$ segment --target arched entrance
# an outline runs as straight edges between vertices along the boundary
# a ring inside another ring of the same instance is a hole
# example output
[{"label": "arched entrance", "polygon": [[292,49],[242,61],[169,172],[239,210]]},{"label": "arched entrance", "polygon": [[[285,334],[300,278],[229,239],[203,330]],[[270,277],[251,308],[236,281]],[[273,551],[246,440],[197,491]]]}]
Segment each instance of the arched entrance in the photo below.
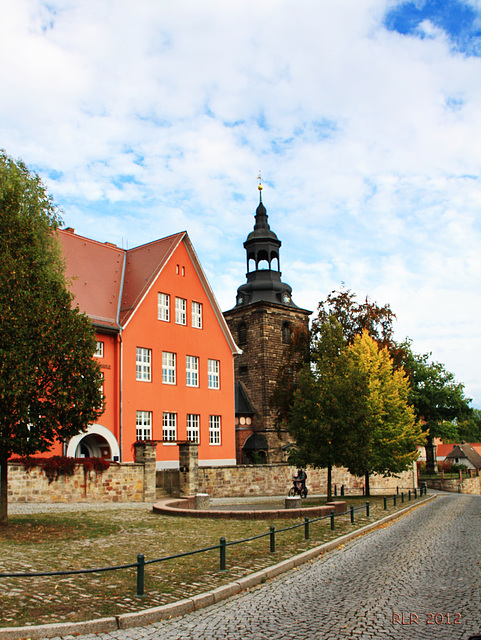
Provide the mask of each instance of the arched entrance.
[{"label": "arched entrance", "polygon": [[254,433],[247,438],[242,448],[243,458],[245,464],[267,464],[267,452],[268,446],[264,437],[258,433]]},{"label": "arched entrance", "polygon": [[120,461],[120,450],[117,441],[111,431],[101,425],[96,424],[90,426],[87,431],[72,438],[69,443],[67,449],[67,456],[72,457],[98,457],[106,459]]}]

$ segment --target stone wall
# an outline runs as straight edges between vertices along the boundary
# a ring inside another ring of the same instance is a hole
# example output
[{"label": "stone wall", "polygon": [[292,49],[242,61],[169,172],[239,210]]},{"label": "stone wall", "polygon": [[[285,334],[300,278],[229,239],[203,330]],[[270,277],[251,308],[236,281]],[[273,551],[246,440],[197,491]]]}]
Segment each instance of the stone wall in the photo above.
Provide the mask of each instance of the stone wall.
[{"label": "stone wall", "polygon": [[[281,495],[286,494],[292,485],[292,477],[296,468],[284,465],[240,465],[229,467],[198,467],[198,492],[207,493],[212,497],[234,497]],[[396,477],[370,476],[370,483],[371,494],[395,493],[398,487],[400,491],[417,488],[417,477],[413,466],[412,470],[403,473]],[[335,484],[337,491],[337,495],[341,495],[341,486],[344,486],[345,492],[352,494],[363,494],[364,478],[354,477],[345,469],[336,467],[333,471],[333,492]],[[309,469],[307,471],[307,486],[310,494],[327,494],[327,469]]]},{"label": "stone wall", "polygon": [[8,499],[10,503],[19,502],[65,502],[98,501],[121,502],[125,501],[144,502],[144,464],[111,464],[109,468],[101,474],[97,474],[93,471],[85,475],[83,467],[78,467],[73,476],[63,476],[50,483],[40,467],[34,467],[27,471],[22,463],[8,463]]},{"label": "stone wall", "polygon": [[461,479],[442,479],[444,478],[426,480],[426,483],[429,488],[451,492],[460,493],[481,495],[481,489],[480,476],[476,477],[473,477]]}]

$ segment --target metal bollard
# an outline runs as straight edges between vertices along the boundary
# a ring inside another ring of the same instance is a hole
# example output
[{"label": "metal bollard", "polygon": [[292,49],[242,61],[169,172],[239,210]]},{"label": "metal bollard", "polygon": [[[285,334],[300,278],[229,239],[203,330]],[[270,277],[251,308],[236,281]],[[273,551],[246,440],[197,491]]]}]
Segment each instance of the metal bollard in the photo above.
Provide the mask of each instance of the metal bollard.
[{"label": "metal bollard", "polygon": [[417,499],[417,488],[414,488],[414,498]]},{"label": "metal bollard", "polygon": [[225,537],[221,537],[220,540],[220,570],[225,572],[226,568],[226,541]]},{"label": "metal bollard", "polygon": [[366,504],[366,516],[369,517],[370,515],[370,508],[369,501],[367,501]]},{"label": "metal bollard", "polygon": [[396,506],[396,495],[394,495],[393,498],[393,506]]},{"label": "metal bollard", "polygon": [[144,576],[145,558],[143,554],[138,554],[137,559],[137,596],[144,596]]},{"label": "metal bollard", "polygon": [[351,524],[354,524],[354,508],[352,504],[350,507],[350,512]]},{"label": "metal bollard", "polygon": [[384,498],[384,510],[387,510],[387,499],[385,495]]},{"label": "metal bollard", "polygon": [[335,528],[334,517],[335,519],[335,514],[334,510],[331,509],[330,512],[331,525],[331,529],[333,532]]},{"label": "metal bollard", "polygon": [[270,528],[270,552],[273,553],[275,552],[275,529],[274,525],[271,525]]},{"label": "metal bollard", "polygon": [[408,493],[408,501],[411,501],[411,491],[409,488]]},{"label": "metal bollard", "polygon": [[401,492],[401,502],[404,503],[404,494],[405,493]]},{"label": "metal bollard", "polygon": [[308,540],[309,538],[309,519],[306,515],[304,523],[304,530],[305,540]]}]

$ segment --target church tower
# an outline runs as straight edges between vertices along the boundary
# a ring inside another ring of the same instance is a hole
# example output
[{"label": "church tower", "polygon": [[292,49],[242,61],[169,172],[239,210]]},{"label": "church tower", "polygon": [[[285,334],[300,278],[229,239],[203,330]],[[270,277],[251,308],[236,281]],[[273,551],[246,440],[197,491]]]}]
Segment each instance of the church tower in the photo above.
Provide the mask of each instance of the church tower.
[{"label": "church tower", "polygon": [[300,308],[292,301],[292,288],[281,280],[280,261],[281,242],[269,226],[267,212],[262,200],[262,185],[259,183],[259,204],[256,211],[254,228],[244,243],[247,261],[247,281],[238,288],[235,307],[223,314],[242,354],[235,357],[236,404],[236,455],[238,463],[261,462],[273,463],[284,462],[287,458],[290,439],[287,433],[278,434],[275,425],[275,414],[270,405],[270,400],[276,385],[278,372],[295,326],[301,324],[307,328],[310,311]]}]

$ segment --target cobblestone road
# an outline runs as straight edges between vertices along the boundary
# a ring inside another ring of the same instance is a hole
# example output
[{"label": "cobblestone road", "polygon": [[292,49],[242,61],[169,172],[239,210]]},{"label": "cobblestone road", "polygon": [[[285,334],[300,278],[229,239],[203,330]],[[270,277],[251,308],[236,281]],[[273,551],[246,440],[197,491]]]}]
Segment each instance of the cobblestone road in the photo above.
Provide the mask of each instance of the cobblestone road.
[{"label": "cobblestone road", "polygon": [[267,640],[318,640],[352,638],[369,640],[382,638],[407,640],[430,639],[450,640],[465,639],[481,630],[481,496],[442,494],[429,504],[416,509],[410,515],[347,544],[342,548],[256,588],[219,604],[183,617],[140,628],[99,635],[77,636],[75,640],[128,640],[132,639],[171,640],[237,640],[249,638]]}]

